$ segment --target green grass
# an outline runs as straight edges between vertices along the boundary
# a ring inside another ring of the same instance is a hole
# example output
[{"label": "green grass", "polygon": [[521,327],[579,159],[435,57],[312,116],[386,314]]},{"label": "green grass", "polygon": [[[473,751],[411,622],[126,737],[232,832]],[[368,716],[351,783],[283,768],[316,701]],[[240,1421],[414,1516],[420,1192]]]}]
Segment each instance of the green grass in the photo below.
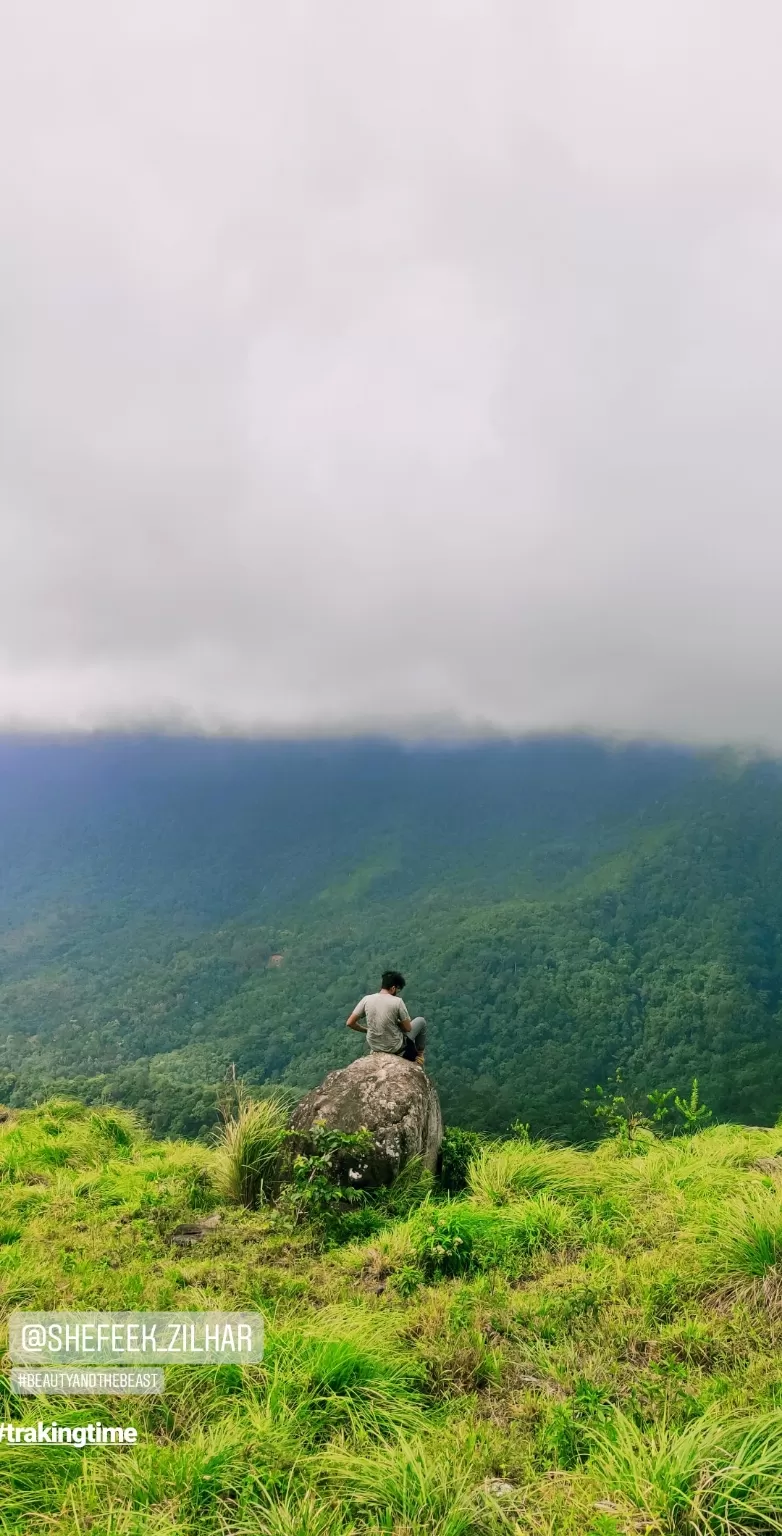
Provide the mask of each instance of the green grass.
[{"label": "green grass", "polygon": [[221,1194],[232,1203],[252,1209],[262,1201],[265,1195],[276,1188],[279,1177],[279,1165],[288,1122],[284,1101],[279,1096],[271,1096],[260,1100],[241,1099],[232,1114],[225,1118],[217,1143],[217,1155],[215,1167],[215,1183]]},{"label": "green grass", "polygon": [[566,1149],[554,1148],[542,1142],[511,1141],[481,1149],[470,1163],[467,1174],[467,1187],[474,1197],[494,1206],[512,1202],[522,1195],[545,1191],[558,1196],[574,1196],[586,1194],[596,1186],[594,1168],[587,1157]]},{"label": "green grass", "polygon": [[594,1436],[594,1462],[621,1508],[632,1519],[645,1521],[650,1531],[688,1536],[717,1536],[722,1533],[782,1531],[782,1409],[753,1418],[699,1419],[680,1430],[667,1424],[644,1430],[623,1414],[615,1414],[610,1429]]},{"label": "green grass", "polygon": [[470,1536],[477,1529],[473,1479],[469,1466],[457,1460],[447,1440],[441,1445],[435,1441],[427,1446],[408,1443],[384,1447],[361,1461],[339,1449],[333,1449],[322,1458],[321,1467],[325,1486],[339,1496],[360,1522],[368,1522],[377,1531],[418,1532],[433,1536]]},{"label": "green grass", "polygon": [[527,1259],[541,1250],[563,1248],[568,1241],[577,1241],[578,1227],[573,1211],[544,1191],[500,1212],[466,1201],[454,1201],[444,1205],[427,1203],[420,1210],[413,1228],[413,1251],[427,1278],[478,1272],[496,1271],[519,1275]]},{"label": "green grass", "polygon": [[700,1232],[704,1278],[724,1304],[744,1301],[751,1309],[759,1304],[771,1315],[782,1315],[782,1192],[779,1188],[751,1186],[718,1205],[707,1208]]},{"label": "green grass", "polygon": [[[606,1143],[591,1153],[515,1142],[480,1150],[470,1164],[466,1191],[446,1197],[414,1168],[388,1203],[386,1224],[366,1241],[325,1249],[316,1231],[268,1199],[251,1209],[239,1175],[249,1165],[266,1181],[280,1121],[267,1109],[256,1141],[232,1142],[234,1184],[227,1177],[227,1148],[153,1141],[129,1114],[57,1101],[17,1114],[0,1129],[0,1302],[3,1318],[11,1308],[261,1308],[266,1322],[266,1357],[257,1367],[172,1367],[163,1399],[13,1399],[0,1375],[0,1421],[133,1422],[140,1432],[137,1446],[96,1450],[0,1445],[0,1533],[4,1536],[499,1536],[756,1536],[782,1530],[782,1344],[776,1282],[779,1266],[780,1196],[763,1163],[777,1152],[781,1134],[719,1126],[680,1143],[643,1142],[632,1154]],[[215,1208],[221,1223],[190,1249],[172,1242],[175,1226]]]}]

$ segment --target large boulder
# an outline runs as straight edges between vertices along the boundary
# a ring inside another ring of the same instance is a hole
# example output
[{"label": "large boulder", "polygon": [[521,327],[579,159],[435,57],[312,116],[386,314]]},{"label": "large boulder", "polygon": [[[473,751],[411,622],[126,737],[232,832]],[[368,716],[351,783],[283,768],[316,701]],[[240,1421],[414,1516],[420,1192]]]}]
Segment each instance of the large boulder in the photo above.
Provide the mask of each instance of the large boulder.
[{"label": "large boulder", "polygon": [[365,1128],[372,1134],[372,1146],[366,1152],[335,1159],[334,1167],[340,1181],[368,1188],[387,1186],[411,1159],[419,1157],[427,1169],[435,1171],[443,1133],[442,1118],[437,1092],[422,1068],[391,1054],[373,1053],[358,1059],[346,1068],[332,1072],[296,1106],[291,1119],[292,1129],[300,1134],[302,1147],[315,1124],[351,1134]]}]

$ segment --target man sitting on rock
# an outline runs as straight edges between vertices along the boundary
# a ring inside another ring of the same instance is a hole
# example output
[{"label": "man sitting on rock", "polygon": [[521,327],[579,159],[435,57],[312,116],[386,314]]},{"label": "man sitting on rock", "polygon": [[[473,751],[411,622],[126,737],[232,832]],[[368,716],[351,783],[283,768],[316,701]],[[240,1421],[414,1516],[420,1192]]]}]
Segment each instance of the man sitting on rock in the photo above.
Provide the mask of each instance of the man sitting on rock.
[{"label": "man sitting on rock", "polygon": [[[346,1022],[346,1027],[366,1034],[369,1053],[385,1053],[398,1055],[423,1068],[425,1057],[426,1020],[421,1016],[411,1020],[400,994],[405,985],[405,978],[397,971],[385,971],[382,976],[380,992],[363,997]],[[365,1026],[358,1022],[362,1018],[366,1019]]]}]

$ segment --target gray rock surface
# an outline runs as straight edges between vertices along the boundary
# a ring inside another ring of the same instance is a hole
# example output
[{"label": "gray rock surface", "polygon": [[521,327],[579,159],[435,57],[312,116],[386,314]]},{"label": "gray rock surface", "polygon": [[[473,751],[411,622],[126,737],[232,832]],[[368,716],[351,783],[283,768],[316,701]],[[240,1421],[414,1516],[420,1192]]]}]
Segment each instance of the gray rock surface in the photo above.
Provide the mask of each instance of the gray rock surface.
[{"label": "gray rock surface", "polygon": [[197,1220],[191,1223],[180,1224],[171,1233],[171,1241],[180,1246],[190,1246],[217,1228],[222,1218],[220,1212],[216,1212],[211,1215]]},{"label": "gray rock surface", "polygon": [[442,1117],[436,1089],[422,1069],[393,1055],[375,1053],[359,1058],[346,1068],[332,1072],[296,1106],[291,1118],[292,1130],[302,1133],[302,1145],[309,1130],[319,1122],[331,1129],[352,1133],[366,1127],[372,1134],[372,1148],[365,1154],[354,1154],[334,1162],[340,1181],[368,1188],[389,1184],[410,1160],[420,1156],[425,1167],[435,1172],[443,1132]]}]

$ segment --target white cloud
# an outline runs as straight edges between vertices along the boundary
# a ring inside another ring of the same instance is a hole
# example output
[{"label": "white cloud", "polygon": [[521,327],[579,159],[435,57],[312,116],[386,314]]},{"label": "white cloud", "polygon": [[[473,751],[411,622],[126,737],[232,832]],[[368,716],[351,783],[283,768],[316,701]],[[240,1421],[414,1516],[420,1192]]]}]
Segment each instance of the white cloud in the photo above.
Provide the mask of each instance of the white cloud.
[{"label": "white cloud", "polygon": [[521,0],[400,0],[391,8],[344,0],[259,7],[250,0],[70,0],[7,0],[0,31],[0,724],[84,726],[170,720],[218,730],[423,729],[443,720],[513,730],[569,727],[782,745],[779,402],[782,397],[782,103],[776,77],[782,15],[775,3],[701,0],[554,0],[544,7]]}]

